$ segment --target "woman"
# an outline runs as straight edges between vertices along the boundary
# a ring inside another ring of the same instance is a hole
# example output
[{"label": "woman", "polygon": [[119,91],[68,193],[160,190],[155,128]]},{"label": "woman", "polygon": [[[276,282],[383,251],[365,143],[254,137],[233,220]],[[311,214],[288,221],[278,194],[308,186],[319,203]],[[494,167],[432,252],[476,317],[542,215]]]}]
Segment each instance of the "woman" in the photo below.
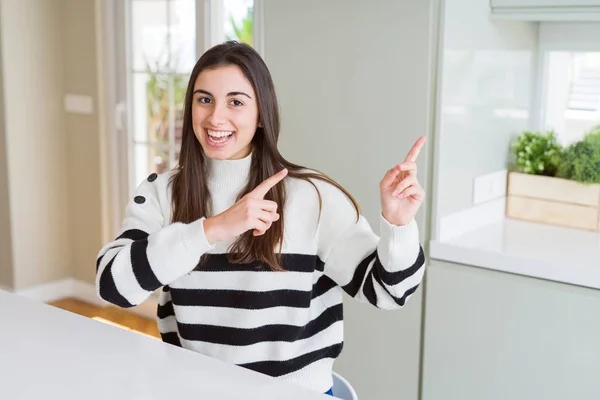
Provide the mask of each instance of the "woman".
[{"label": "woman", "polygon": [[333,363],[343,348],[342,292],[383,309],[399,309],[420,284],[424,271],[424,258],[414,217],[423,200],[424,192],[417,181],[415,160],[426,138],[419,138],[404,162],[387,171],[380,185],[381,199],[380,238],[375,235],[359,210],[356,202],[341,186],[321,173],[287,162],[276,148],[280,129],[276,95],[269,71],[260,56],[248,45],[230,42],[210,48],[198,61],[191,74],[185,100],[182,144],[178,168],[162,175],[151,174],[138,188],[127,208],[120,236],[102,248],[98,256],[96,285],[100,297],[120,307],[131,307],[145,301],[154,290],[161,288],[157,319],[163,341],[195,351],[321,392],[331,393]]}]

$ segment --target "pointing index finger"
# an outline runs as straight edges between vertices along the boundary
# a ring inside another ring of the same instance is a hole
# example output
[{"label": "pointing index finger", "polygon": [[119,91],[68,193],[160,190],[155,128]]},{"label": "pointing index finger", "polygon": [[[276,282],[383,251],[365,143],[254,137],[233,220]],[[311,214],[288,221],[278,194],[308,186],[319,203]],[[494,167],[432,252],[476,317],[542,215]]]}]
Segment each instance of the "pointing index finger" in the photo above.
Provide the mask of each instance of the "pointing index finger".
[{"label": "pointing index finger", "polygon": [[260,197],[262,200],[266,194],[267,194],[269,190],[282,180],[284,179],[288,172],[288,169],[283,169],[274,175],[268,178],[262,182],[251,192],[255,197]]},{"label": "pointing index finger", "polygon": [[418,156],[427,138],[426,136],[421,136],[415,143],[409,152],[405,159],[405,162],[416,162]]}]

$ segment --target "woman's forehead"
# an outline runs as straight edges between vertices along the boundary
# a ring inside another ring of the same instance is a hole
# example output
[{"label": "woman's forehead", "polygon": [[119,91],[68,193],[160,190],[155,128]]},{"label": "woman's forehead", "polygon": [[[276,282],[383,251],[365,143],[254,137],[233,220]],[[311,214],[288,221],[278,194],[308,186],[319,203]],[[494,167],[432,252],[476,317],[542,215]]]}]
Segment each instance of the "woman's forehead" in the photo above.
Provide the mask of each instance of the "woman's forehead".
[{"label": "woman's forehead", "polygon": [[207,69],[201,72],[196,80],[194,87],[195,90],[202,89],[210,92],[214,95],[227,95],[227,93],[239,91],[254,92],[252,86],[240,68],[235,65],[228,65],[215,68]]}]

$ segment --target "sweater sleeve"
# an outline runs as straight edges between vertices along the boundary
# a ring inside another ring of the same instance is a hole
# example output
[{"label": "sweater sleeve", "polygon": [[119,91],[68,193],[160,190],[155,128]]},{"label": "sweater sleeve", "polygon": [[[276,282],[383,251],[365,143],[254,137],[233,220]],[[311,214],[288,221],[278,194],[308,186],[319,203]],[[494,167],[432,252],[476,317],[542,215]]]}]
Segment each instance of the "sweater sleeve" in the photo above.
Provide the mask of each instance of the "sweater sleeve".
[{"label": "sweater sleeve", "polygon": [[97,257],[96,270],[96,293],[103,299],[111,303],[124,308],[135,306],[147,299],[153,291],[178,279],[194,269],[197,265],[202,255],[214,247],[206,238],[203,224],[204,218],[188,224],[180,223],[169,224],[168,216],[163,215],[159,201],[158,190],[166,190],[166,185],[146,180],[137,189],[134,197],[126,207],[126,214],[118,238],[102,247]]},{"label": "sweater sleeve", "polygon": [[425,262],[423,250],[420,244],[417,223],[413,220],[405,226],[393,226],[380,214],[379,220],[380,238],[374,233],[366,219],[361,215],[357,221],[355,209],[347,197],[337,188],[331,186],[322,193],[323,205],[319,230],[318,254],[324,265],[324,273],[342,288],[349,295],[361,302],[369,303],[381,309],[396,309],[402,307],[411,295],[416,291],[424,276]]}]

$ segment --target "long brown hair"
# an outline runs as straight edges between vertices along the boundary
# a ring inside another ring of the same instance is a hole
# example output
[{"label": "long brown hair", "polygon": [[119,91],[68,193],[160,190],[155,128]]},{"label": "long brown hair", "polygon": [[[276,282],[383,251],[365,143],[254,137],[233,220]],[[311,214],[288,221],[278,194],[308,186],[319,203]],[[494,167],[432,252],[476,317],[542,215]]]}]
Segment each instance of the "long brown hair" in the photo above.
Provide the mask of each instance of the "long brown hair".
[{"label": "long brown hair", "polygon": [[[320,210],[322,206],[322,199],[317,187],[310,179],[317,179],[333,185],[342,191],[351,201],[356,209],[357,219],[359,215],[359,207],[355,199],[340,185],[324,174],[292,163],[283,158],[277,147],[280,129],[280,119],[277,99],[271,75],[266,65],[258,53],[249,45],[232,41],[214,46],[204,53],[195,65],[190,77],[185,98],[181,151],[178,165],[171,179],[172,189],[173,222],[190,223],[202,217],[211,217],[211,197],[205,177],[205,155],[199,142],[193,131],[192,112],[193,90],[197,78],[202,71],[223,66],[237,65],[251,84],[256,94],[260,122],[252,141],[253,149],[248,183],[238,196],[238,200],[251,191],[260,183],[284,168],[288,168],[288,176],[305,180],[312,184],[317,192]],[[282,271],[281,258],[284,228],[284,212],[286,197],[285,185],[278,184],[268,192],[265,198],[277,202],[280,217],[263,235],[254,237],[251,230],[239,236],[229,249],[228,260],[232,263],[249,263],[257,261],[276,271]]]}]

